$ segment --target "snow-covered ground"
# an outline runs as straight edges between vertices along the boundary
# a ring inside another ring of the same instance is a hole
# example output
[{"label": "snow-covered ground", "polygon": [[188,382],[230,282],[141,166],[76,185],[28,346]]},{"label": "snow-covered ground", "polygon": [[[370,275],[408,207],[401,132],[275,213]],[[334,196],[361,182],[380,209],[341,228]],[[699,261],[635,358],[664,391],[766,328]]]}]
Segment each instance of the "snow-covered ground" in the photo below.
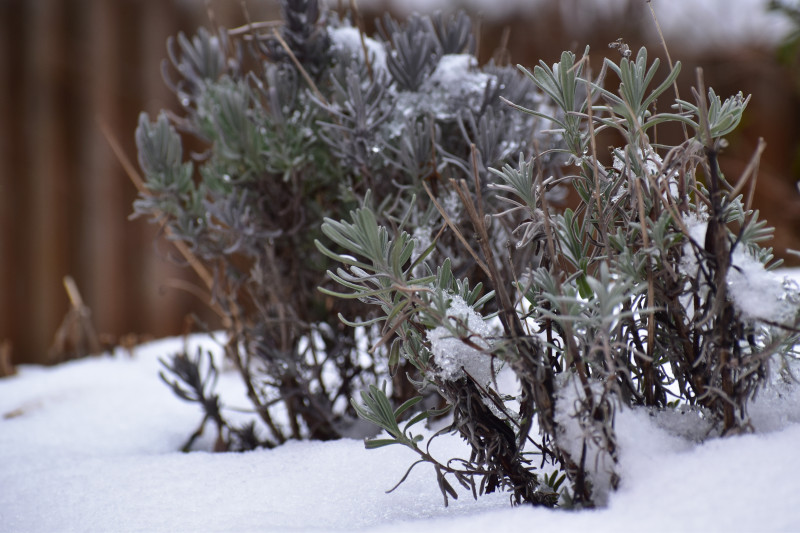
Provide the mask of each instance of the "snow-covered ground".
[{"label": "snow-covered ground", "polygon": [[[176,451],[198,424],[201,414],[196,406],[179,401],[158,378],[159,358],[180,350],[181,339],[168,339],[137,347],[132,356],[124,352],[80,360],[49,368],[21,366],[18,375],[0,380],[0,530],[6,532],[101,531],[195,532],[212,531],[409,531],[466,532],[539,530],[544,531],[760,531],[800,531],[800,508],[794,500],[800,492],[800,388],[782,387],[763,391],[750,411],[755,433],[699,443],[697,430],[677,413],[653,417],[642,411],[623,411],[617,420],[622,487],[610,496],[608,507],[594,511],[575,512],[509,507],[507,496],[495,493],[475,501],[465,492],[445,509],[431,468],[421,464],[395,492],[384,493],[398,481],[416,456],[399,445],[367,451],[361,441],[293,442],[276,449],[236,454],[213,454],[210,434],[197,443],[198,450],[187,454]],[[228,406],[247,406],[237,375],[223,372],[218,388]],[[466,446],[456,437],[447,436],[437,440],[433,451],[443,457],[467,454]],[[207,337],[199,336],[192,341],[209,344]]]}]

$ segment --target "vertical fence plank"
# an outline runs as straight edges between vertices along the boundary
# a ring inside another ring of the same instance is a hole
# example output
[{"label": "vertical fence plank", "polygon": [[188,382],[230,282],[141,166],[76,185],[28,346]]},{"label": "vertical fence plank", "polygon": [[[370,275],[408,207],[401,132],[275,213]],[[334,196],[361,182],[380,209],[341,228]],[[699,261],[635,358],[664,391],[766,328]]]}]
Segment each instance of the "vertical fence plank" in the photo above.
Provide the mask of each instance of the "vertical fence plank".
[{"label": "vertical fence plank", "polygon": [[20,351],[22,339],[12,333],[22,330],[21,317],[29,300],[22,300],[23,294],[19,250],[23,232],[19,226],[22,213],[19,200],[23,197],[25,183],[22,138],[20,134],[23,122],[22,103],[23,92],[21,83],[23,59],[21,54],[11,52],[19,47],[23,37],[24,7],[21,0],[0,1],[0,296],[0,342],[8,342],[12,351]]},{"label": "vertical fence plank", "polygon": [[[27,42],[26,74],[24,80],[27,101],[25,124],[30,127],[24,131],[26,156],[30,171],[28,178],[31,188],[30,205],[20,229],[29,230],[31,236],[28,242],[31,261],[27,286],[32,303],[32,315],[27,318],[44,332],[54,332],[67,305],[56,305],[63,293],[60,278],[64,274],[66,254],[68,205],[65,196],[70,185],[70,168],[64,133],[66,129],[64,99],[68,83],[66,67],[70,59],[67,55],[64,25],[66,4],[57,0],[40,0],[27,4],[30,24]],[[31,339],[32,348],[45,354],[50,340],[45,336]]]},{"label": "vertical fence plank", "polygon": [[[158,336],[177,333],[182,326],[182,318],[193,308],[202,308],[203,304],[184,292],[169,288],[171,279],[184,279],[190,283],[197,283],[191,272],[166,259],[165,254],[174,252],[169,245],[154,243],[159,235],[157,228],[144,219],[138,219],[129,223],[137,230],[138,270],[137,284],[140,302],[144,312],[132,318],[131,323],[135,330]],[[132,141],[136,118],[140,110],[146,111],[153,121],[161,109],[174,108],[177,102],[162,78],[161,62],[166,58],[166,40],[180,29],[192,27],[190,12],[195,11],[202,15],[202,5],[196,3],[183,11],[176,3],[150,0],[142,3],[142,13],[140,19],[138,53],[140,61],[137,73],[141,95],[137,108],[132,110],[130,117],[134,119],[127,133],[130,143],[130,153],[132,160],[136,160],[135,146]],[[129,190],[133,191],[133,185],[128,185]],[[163,254],[155,250],[164,250]]]},{"label": "vertical fence plank", "polygon": [[125,262],[123,234],[116,219],[121,213],[120,186],[113,177],[118,169],[94,120],[103,120],[113,130],[118,130],[120,112],[116,96],[119,92],[119,82],[116,74],[122,45],[118,36],[120,21],[118,17],[119,3],[100,0],[91,0],[86,4],[87,34],[82,55],[91,67],[88,73],[86,116],[82,120],[82,133],[86,141],[81,146],[81,196],[84,202],[81,215],[81,233],[84,240],[81,269],[79,280],[99,331],[113,330],[118,326],[122,308],[126,304],[121,297],[126,281],[123,275]]}]

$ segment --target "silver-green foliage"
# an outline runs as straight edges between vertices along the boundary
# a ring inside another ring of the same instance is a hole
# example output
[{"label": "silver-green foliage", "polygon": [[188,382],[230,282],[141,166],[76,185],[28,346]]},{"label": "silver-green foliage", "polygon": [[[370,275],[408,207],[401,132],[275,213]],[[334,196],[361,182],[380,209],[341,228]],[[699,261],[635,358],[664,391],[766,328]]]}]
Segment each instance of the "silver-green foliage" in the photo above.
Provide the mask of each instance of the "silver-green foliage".
[{"label": "silver-green foliage", "polygon": [[[490,65],[480,69],[474,56],[472,21],[464,14],[416,17],[405,23],[384,19],[378,39],[359,34],[350,21],[338,19],[315,0],[283,0],[284,21],[278,26],[255,23],[235,30],[199,30],[195,36],[169,39],[165,77],[181,105],[180,113],[162,111],[154,120],[142,113],[135,136],[146,189],[135,203],[136,214],[158,221],[167,237],[177,242],[206,285],[205,294],[227,334],[226,355],[240,373],[260,424],[258,445],[269,446],[300,438],[328,439],[354,434],[356,411],[346,400],[371,385],[396,377],[387,392],[399,404],[412,395],[401,377],[408,373],[418,381],[427,365],[418,350],[408,364],[399,357],[400,344],[389,333],[370,327],[403,299],[386,292],[404,284],[433,283],[439,289],[416,296],[387,319],[392,323],[418,307],[433,308],[425,323],[441,322],[451,292],[461,294],[471,305],[480,299],[480,282],[470,287],[459,279],[477,269],[472,258],[454,254],[468,220],[446,188],[448,178],[471,176],[471,158],[491,163],[504,162],[505,155],[532,152],[535,117],[514,113],[498,97],[521,98],[523,104],[536,109],[538,94],[524,76],[510,66]],[[337,250],[350,248],[360,257],[333,280],[325,277],[334,254],[313,245],[328,234]],[[354,329],[342,326],[337,316],[359,317],[376,348],[364,355]],[[359,298],[333,299],[337,282],[359,290]],[[356,220],[321,230],[323,219],[344,219],[352,210]],[[453,257],[432,270],[426,258],[435,249],[438,257]],[[469,183],[492,203],[496,199],[485,183]],[[289,416],[285,425],[272,418],[278,403]],[[372,211],[363,210],[369,189],[376,201]],[[438,210],[425,191],[441,192]],[[226,427],[227,422],[215,413],[206,419]],[[425,343],[422,334],[408,342]]]},{"label": "silver-green foliage", "polygon": [[[473,447],[470,459],[457,462],[421,457],[434,465],[442,494],[454,496],[448,475],[476,493],[507,487],[514,501],[554,506],[552,475],[540,475],[528,457],[533,452],[565,473],[570,485],[562,488],[563,501],[575,505],[593,505],[618,483],[614,414],[621,405],[667,408],[676,402],[692,405],[710,417],[721,435],[748,429],[747,404],[767,379],[773,356],[796,356],[798,308],[783,322],[752,314],[737,303],[733,278],[745,256],[771,269],[772,252],[760,244],[772,234],[741,194],[752,174],[730,183],[717,164],[727,136],[738,126],[749,99],[739,95],[723,100],[699,78],[694,103],[676,98],[672,111],[656,113],[653,102],[666,99],[681,68],[677,63],[660,79],[658,59],[650,63],[644,47],[632,59],[628,52],[617,62],[607,58],[598,78],[589,77],[588,48],[582,59],[567,51],[553,67],[542,62],[531,71],[519,67],[557,110],[551,114],[513,102],[516,109],[554,124],[555,149],[488,171],[477,157],[470,161],[474,182],[485,186],[469,189],[465,180],[452,179],[427,196],[439,209],[444,187],[459,198],[469,226],[447,225],[461,245],[447,256],[435,242],[411,264],[414,226],[401,224],[397,230],[380,224],[368,204],[350,214],[352,222],[326,219],[322,231],[341,251],[317,243],[318,248],[344,266],[328,275],[349,290],[336,296],[361,299],[381,306],[382,344],[391,343],[393,357],[409,359],[421,372],[420,391],[436,389],[453,411],[453,429]],[[494,312],[498,325],[492,334],[480,333],[463,311],[453,311],[459,288],[448,282],[450,265],[471,258],[495,298],[489,302],[472,292],[466,301],[476,314],[482,306]],[[357,412],[389,433],[368,446],[402,443],[420,453],[419,438],[397,428],[398,414],[388,409],[384,393],[378,387],[365,394]],[[511,399],[493,383],[481,382],[467,372],[452,377],[441,367],[454,353],[464,357],[464,369],[476,358],[512,369],[521,387]],[[613,163],[605,165],[595,150],[606,129],[622,134],[623,143],[613,149]],[[652,133],[669,123],[685,130],[684,141],[671,146],[655,145]],[[560,183],[571,183],[580,200],[575,208],[560,210],[551,201]],[[435,345],[438,327],[446,327],[455,343]],[[554,153],[568,154],[568,165],[556,169]],[[780,298],[797,302],[797,291],[788,288]],[[460,467],[444,471],[442,464]]]}]

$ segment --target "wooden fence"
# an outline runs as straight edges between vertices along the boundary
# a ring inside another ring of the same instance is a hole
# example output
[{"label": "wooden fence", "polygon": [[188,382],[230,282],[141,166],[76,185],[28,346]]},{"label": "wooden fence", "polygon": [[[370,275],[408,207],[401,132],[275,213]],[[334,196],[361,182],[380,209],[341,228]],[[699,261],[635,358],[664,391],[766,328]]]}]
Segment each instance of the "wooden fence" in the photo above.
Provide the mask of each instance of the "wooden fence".
[{"label": "wooden fence", "polygon": [[[71,307],[62,279],[72,274],[98,331],[116,336],[132,331],[157,336],[180,332],[184,315],[196,305],[184,292],[163,289],[168,280],[188,273],[171,265],[152,247],[155,229],[144,221],[128,221],[136,191],[111,151],[98,124],[106,123],[135,163],[133,136],[139,111],[155,112],[176,103],[162,82],[160,67],[167,37],[209,23],[203,1],[149,0],[0,0],[0,299],[0,340],[5,340],[16,362],[45,362],[56,332]],[[240,2],[213,2],[212,6],[218,23],[228,25],[242,23]],[[275,2],[264,2],[260,12],[275,11]]]},{"label": "wooden fence", "polygon": [[[169,247],[153,245],[156,229],[142,220],[128,221],[136,191],[113,154],[98,124],[105,123],[135,163],[133,136],[139,111],[154,113],[165,107],[175,107],[174,97],[163,85],[160,70],[167,36],[209,23],[205,3],[198,0],[0,0],[0,344],[0,353],[11,353],[15,362],[45,362],[55,335],[72,306],[63,284],[64,275],[72,275],[98,332],[107,333],[112,344],[129,332],[157,336],[180,333],[187,312],[205,307],[184,292],[166,288],[172,278],[192,279],[190,273],[163,260]],[[503,39],[503,26],[512,30],[508,46],[514,60],[532,65],[539,56],[554,61],[561,47],[572,47],[574,39],[564,27],[543,20],[484,25],[483,58],[487,58]],[[797,98],[793,86],[776,66],[764,81],[766,94],[780,93],[779,99],[768,97],[768,105],[777,106],[767,118],[792,123],[779,143],[776,168],[788,168],[797,146]],[[789,179],[783,179],[771,194],[783,200],[780,215],[796,237],[798,233],[798,199]],[[219,0],[211,4],[216,23],[228,26],[242,24],[241,2]],[[255,19],[277,15],[276,2],[249,0],[247,5]],[[621,34],[611,28],[603,35],[589,36],[601,49]],[[762,128],[778,128],[775,124],[758,124]],[[721,58],[721,72],[729,74]]]}]

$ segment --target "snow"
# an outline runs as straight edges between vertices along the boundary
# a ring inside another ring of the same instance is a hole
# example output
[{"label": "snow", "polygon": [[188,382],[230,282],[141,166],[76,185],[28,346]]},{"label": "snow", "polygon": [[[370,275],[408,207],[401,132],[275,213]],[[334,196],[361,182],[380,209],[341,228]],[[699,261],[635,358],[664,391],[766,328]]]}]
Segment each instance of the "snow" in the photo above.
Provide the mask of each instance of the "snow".
[{"label": "snow", "polygon": [[[452,121],[465,109],[477,110],[481,105],[486,87],[494,77],[479,70],[476,59],[468,54],[445,54],[439,60],[431,75],[424,80],[423,85],[418,91],[399,91],[394,113],[395,121],[402,121],[408,118],[432,114],[440,121]],[[390,127],[394,130],[398,126]]]},{"label": "snow", "polygon": [[[430,82],[434,85],[447,86],[458,85],[458,90],[464,93],[475,92],[482,93],[491,76],[476,71],[478,66],[476,58],[470,54],[445,54],[441,58],[430,78]],[[468,73],[473,72],[471,76]]]},{"label": "snow", "polygon": [[[796,280],[786,273],[782,274],[766,270],[763,264],[755,258],[742,246],[737,246],[731,255],[731,267],[726,277],[729,292],[735,308],[747,319],[782,324],[793,324],[800,305],[800,291]],[[697,216],[692,214],[685,217],[684,222],[694,243],[704,244],[707,227],[706,216]],[[681,271],[691,279],[696,278],[698,266],[692,245],[687,242],[684,246],[684,256],[681,263]]]},{"label": "snow", "polygon": [[733,254],[733,267],[728,274],[729,289],[736,308],[745,316],[753,320],[768,320],[775,323],[784,324],[791,324],[794,320],[800,301],[800,293],[797,288],[787,277],[765,270],[763,264],[738,247]]},{"label": "snow", "polygon": [[[586,400],[586,394],[576,374],[565,373],[560,376],[555,406],[555,419],[557,426],[557,439],[574,460],[580,460],[585,445],[586,465],[592,465],[589,475],[593,486],[593,495],[597,504],[605,504],[611,489],[612,477],[616,472],[614,460],[606,450],[607,441],[599,430],[593,427],[591,420],[580,420],[576,415],[581,412],[581,406]],[[593,380],[589,386],[595,406],[599,404],[603,393],[602,384]]]},{"label": "snow", "polygon": [[362,37],[360,31],[356,27],[343,26],[330,30],[330,35],[335,49],[350,58],[355,58],[359,61],[363,61],[364,51],[365,47],[370,60],[370,64],[378,71],[386,71],[386,52],[383,45],[370,37],[364,36],[362,45]]},{"label": "snow", "polygon": [[[655,183],[662,182],[663,184],[657,185],[663,190],[668,189],[670,195],[675,198],[679,197],[678,180],[677,182],[678,170],[672,171],[667,175],[661,175],[664,168],[662,157],[648,145],[644,151],[640,148],[636,149],[636,157],[639,159],[635,161],[627,161],[629,155],[619,151],[615,151],[612,160],[612,167],[621,174],[627,168],[625,173],[629,182],[636,178],[637,174],[631,167],[633,163],[643,164],[645,170]],[[623,186],[621,190],[617,192],[612,201],[618,200],[621,196],[627,192]],[[651,180],[642,180],[643,185],[649,192]]]},{"label": "snow", "polygon": [[463,336],[477,347],[472,347],[468,345],[446,327],[440,326],[428,332],[427,336],[431,343],[431,351],[434,357],[434,361],[439,368],[439,373],[442,379],[453,381],[464,377],[465,372],[481,385],[487,387],[492,383],[494,374],[492,359],[486,354],[491,350],[486,340],[493,336],[492,329],[482,316],[473,309],[459,296],[453,296],[446,314],[455,330],[464,332]]},{"label": "snow", "polygon": [[[417,456],[399,445],[366,451],[361,441],[292,442],[273,450],[223,454],[209,453],[214,441],[209,429],[188,454],[177,452],[203,416],[196,406],[178,400],[158,378],[160,359],[180,350],[182,339],[170,339],[136,347],[131,355],[122,350],[49,368],[21,366],[17,375],[0,380],[0,528],[5,532],[97,531],[129,532],[281,531],[468,532],[536,529],[546,531],[800,531],[800,509],[793,500],[800,491],[800,388],[784,383],[762,390],[749,412],[755,433],[727,438],[705,438],[693,412],[654,413],[621,409],[616,419],[621,487],[609,495],[607,507],[593,511],[571,512],[509,506],[507,496],[498,493],[473,500],[467,492],[445,509],[430,466],[417,465],[403,485],[386,495]],[[222,371],[217,389],[227,406],[246,407],[242,387],[235,373]],[[438,457],[467,456],[468,450],[459,438],[447,435],[435,440],[431,450]],[[190,342],[220,351],[206,336],[194,336]]]}]

